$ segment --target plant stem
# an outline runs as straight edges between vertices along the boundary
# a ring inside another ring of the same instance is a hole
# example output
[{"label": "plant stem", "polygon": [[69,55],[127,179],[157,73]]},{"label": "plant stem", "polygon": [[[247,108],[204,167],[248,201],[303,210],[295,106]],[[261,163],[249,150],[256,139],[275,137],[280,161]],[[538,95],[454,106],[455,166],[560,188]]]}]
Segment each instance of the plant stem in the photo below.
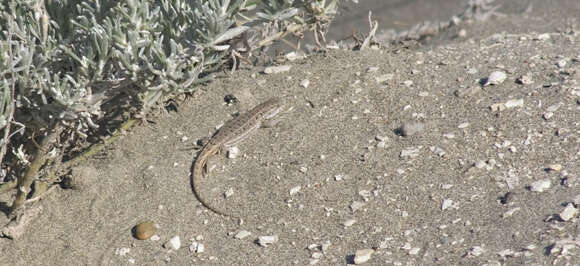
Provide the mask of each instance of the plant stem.
[{"label": "plant stem", "polygon": [[58,124],[50,130],[47,135],[42,140],[39,148],[35,151],[34,159],[30,164],[23,175],[18,178],[17,190],[17,194],[15,199],[10,209],[10,213],[15,213],[15,211],[22,207],[25,201],[27,195],[30,190],[31,185],[33,181],[40,169],[46,162],[49,158],[48,154],[49,154],[51,146],[55,143],[60,132],[59,128],[60,128],[59,124]]}]

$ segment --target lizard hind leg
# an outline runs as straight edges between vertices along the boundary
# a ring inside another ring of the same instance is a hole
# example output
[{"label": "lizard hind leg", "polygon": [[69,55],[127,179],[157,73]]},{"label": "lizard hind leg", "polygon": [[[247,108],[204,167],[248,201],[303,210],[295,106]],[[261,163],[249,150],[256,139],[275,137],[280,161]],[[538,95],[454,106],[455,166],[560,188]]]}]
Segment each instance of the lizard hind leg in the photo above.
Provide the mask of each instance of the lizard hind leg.
[{"label": "lizard hind leg", "polygon": [[215,169],[217,165],[216,159],[217,159],[215,155],[213,156],[209,156],[203,163],[203,170],[202,172],[203,176],[209,176],[209,173]]}]

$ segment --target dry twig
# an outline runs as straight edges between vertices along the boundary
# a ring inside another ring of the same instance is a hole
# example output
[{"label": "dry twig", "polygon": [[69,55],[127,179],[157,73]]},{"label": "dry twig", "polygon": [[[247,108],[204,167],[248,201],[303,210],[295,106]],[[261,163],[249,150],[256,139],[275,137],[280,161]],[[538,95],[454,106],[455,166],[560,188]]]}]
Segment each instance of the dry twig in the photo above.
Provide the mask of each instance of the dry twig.
[{"label": "dry twig", "polygon": [[376,21],[372,21],[371,15],[372,17],[372,11],[369,11],[368,17],[369,25],[370,30],[368,35],[364,40],[360,47],[360,49],[361,51],[367,48],[371,43],[371,42],[375,37],[376,32],[378,28],[378,22]]}]

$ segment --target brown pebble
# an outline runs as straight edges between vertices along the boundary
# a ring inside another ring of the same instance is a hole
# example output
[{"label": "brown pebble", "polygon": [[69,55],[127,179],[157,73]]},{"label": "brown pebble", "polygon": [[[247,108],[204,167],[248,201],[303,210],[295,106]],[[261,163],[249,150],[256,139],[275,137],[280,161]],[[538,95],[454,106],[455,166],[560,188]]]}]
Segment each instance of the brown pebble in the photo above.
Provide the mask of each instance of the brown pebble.
[{"label": "brown pebble", "polygon": [[145,221],[147,222],[142,222],[134,227],[134,237],[140,240],[146,240],[150,238],[156,233],[157,227],[155,223],[151,221]]}]

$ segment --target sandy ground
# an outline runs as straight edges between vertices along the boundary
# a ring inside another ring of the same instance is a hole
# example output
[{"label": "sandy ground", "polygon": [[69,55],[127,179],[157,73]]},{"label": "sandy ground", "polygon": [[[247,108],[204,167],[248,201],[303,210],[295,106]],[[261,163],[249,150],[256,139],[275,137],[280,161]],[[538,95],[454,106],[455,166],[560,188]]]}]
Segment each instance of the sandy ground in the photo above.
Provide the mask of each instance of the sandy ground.
[{"label": "sandy ground", "polygon": [[[459,26],[467,32],[466,37],[449,39],[445,44],[408,48],[392,46],[384,50],[359,52],[336,50],[287,63],[292,70],[267,76],[256,69],[240,70],[230,77],[217,79],[178,107],[178,111],[152,117],[153,123],[136,127],[104,152],[71,170],[78,187],[72,190],[58,190],[35,204],[44,208],[27,233],[18,240],[0,239],[0,261],[4,265],[219,265],[342,265],[365,259],[354,254],[359,250],[371,249],[372,255],[365,265],[579,265],[580,259],[579,221],[572,201],[579,205],[580,145],[580,48],[577,21],[565,17],[512,15],[483,22]],[[272,96],[282,96],[287,104],[277,127],[261,129],[239,146],[242,155],[232,160],[217,156],[209,178],[203,178],[203,195],[217,206],[244,218],[242,224],[207,211],[190,191],[190,170],[198,150],[191,149],[198,139],[209,136],[236,112],[245,110]],[[142,220],[151,220],[159,225],[158,240],[136,240],[130,229]],[[496,85],[482,85],[494,70],[506,73],[506,80]],[[182,246],[177,250],[163,247],[165,242],[178,235]],[[238,104],[226,105],[223,99],[229,93],[241,100]],[[278,241],[262,246],[259,238],[273,235]],[[401,135],[400,125],[411,124],[410,136]],[[250,234],[242,239],[235,236],[242,231]],[[224,193],[230,189],[234,194],[225,198]],[[307,89],[300,85],[308,79]]]}]

